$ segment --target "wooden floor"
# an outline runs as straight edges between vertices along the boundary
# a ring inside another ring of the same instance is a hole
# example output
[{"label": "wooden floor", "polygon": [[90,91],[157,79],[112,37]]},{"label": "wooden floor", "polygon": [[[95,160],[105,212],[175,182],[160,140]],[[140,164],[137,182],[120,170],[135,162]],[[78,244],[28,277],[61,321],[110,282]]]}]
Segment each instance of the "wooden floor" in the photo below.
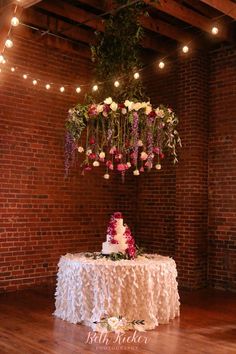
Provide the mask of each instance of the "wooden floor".
[{"label": "wooden floor", "polygon": [[[209,354],[236,354],[236,294],[209,290],[205,290],[193,292],[186,292],[181,295],[181,316],[167,325],[161,325],[154,330],[142,333],[143,341],[145,337],[148,343],[114,344],[115,334],[109,335],[109,341],[108,345],[100,343],[86,344],[90,328],[80,325],[74,325],[53,317],[54,303],[52,290],[46,289],[42,290],[30,290],[14,293],[0,295],[0,354],[44,354],[48,353],[65,354],[113,353],[118,354],[138,353],[145,354],[159,353],[164,354]],[[132,336],[134,332],[125,332]]]}]

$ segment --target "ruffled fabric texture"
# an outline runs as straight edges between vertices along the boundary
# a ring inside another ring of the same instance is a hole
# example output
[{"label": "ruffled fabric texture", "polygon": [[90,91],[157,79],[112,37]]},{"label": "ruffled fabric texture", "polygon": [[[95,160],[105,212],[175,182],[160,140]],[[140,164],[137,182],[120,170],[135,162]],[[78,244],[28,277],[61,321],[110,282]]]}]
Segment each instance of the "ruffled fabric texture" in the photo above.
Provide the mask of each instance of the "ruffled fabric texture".
[{"label": "ruffled fabric texture", "polygon": [[57,286],[55,296],[56,300],[55,305],[56,309],[54,315],[64,320],[74,323],[83,323],[94,328],[94,321],[99,322],[102,317],[123,316],[127,321],[140,320],[145,320],[144,330],[149,330],[153,329],[160,324],[165,324],[179,315],[179,310],[180,306],[177,279],[176,281],[177,273],[175,261],[171,258],[158,255],[146,255],[148,258],[140,256],[134,260],[127,260],[113,261],[105,258],[99,259],[93,259],[85,257],[83,253],[77,254],[67,254],[61,257],[58,265],[59,269],[57,277]]}]

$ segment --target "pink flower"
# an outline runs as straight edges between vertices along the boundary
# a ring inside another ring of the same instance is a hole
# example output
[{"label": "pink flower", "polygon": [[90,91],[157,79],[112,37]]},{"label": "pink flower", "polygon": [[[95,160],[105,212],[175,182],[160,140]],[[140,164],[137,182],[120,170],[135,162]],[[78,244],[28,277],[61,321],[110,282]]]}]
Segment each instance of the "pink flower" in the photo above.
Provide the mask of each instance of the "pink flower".
[{"label": "pink flower", "polygon": [[150,169],[151,169],[153,165],[152,162],[148,161],[145,163],[145,166],[149,168]]},{"label": "pink flower", "polygon": [[155,152],[157,154],[161,153],[160,152],[160,151],[159,147],[155,147],[153,148],[153,152]]},{"label": "pink flower", "polygon": [[92,116],[96,116],[98,114],[97,110],[97,106],[94,104],[90,105],[90,106],[88,110],[88,115]]},{"label": "pink flower", "polygon": [[146,160],[148,158],[148,154],[147,153],[143,151],[142,153],[141,151],[140,159],[142,160]]},{"label": "pink flower", "polygon": [[142,172],[144,172],[144,167],[141,167],[139,171]]},{"label": "pink flower", "polygon": [[126,169],[126,168],[125,164],[118,164],[117,166],[117,170],[120,171],[125,171]]},{"label": "pink flower", "polygon": [[111,151],[108,153],[113,154],[116,152],[116,147],[114,145],[110,150]]},{"label": "pink flower", "polygon": [[122,213],[120,212],[115,212],[113,215],[113,216],[115,219],[119,219],[123,218]]},{"label": "pink flower", "polygon": [[120,160],[122,158],[122,154],[116,154],[115,157],[116,160]]}]

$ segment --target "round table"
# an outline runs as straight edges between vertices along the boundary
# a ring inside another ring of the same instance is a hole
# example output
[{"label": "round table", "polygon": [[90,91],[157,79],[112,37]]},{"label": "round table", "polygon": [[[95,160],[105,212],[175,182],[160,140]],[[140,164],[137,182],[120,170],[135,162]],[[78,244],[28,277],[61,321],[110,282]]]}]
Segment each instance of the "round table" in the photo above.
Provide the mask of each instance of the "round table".
[{"label": "round table", "polygon": [[105,315],[110,316],[124,316],[128,321],[139,320],[145,320],[145,329],[152,329],[159,324],[167,323],[172,319],[179,315],[179,302],[178,285],[176,280],[177,274],[175,261],[171,258],[154,254],[150,255],[140,256],[134,260],[123,260],[115,261],[105,258],[95,259],[86,257],[84,253],[68,254],[61,257],[58,265],[59,269],[57,277],[57,286],[55,295],[56,299],[55,305],[56,309],[54,315],[64,320],[74,323],[83,323],[87,325],[93,326],[94,321],[98,321]]}]

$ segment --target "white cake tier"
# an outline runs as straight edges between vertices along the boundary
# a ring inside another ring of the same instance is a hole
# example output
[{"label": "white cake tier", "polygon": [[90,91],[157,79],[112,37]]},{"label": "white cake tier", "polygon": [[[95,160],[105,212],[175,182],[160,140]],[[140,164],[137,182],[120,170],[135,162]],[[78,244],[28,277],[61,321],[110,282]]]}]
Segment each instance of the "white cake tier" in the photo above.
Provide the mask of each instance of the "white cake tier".
[{"label": "white cake tier", "polygon": [[119,252],[119,248],[118,246],[120,245],[116,244],[112,244],[109,242],[103,242],[102,245],[102,254],[106,254],[117,253]]}]

